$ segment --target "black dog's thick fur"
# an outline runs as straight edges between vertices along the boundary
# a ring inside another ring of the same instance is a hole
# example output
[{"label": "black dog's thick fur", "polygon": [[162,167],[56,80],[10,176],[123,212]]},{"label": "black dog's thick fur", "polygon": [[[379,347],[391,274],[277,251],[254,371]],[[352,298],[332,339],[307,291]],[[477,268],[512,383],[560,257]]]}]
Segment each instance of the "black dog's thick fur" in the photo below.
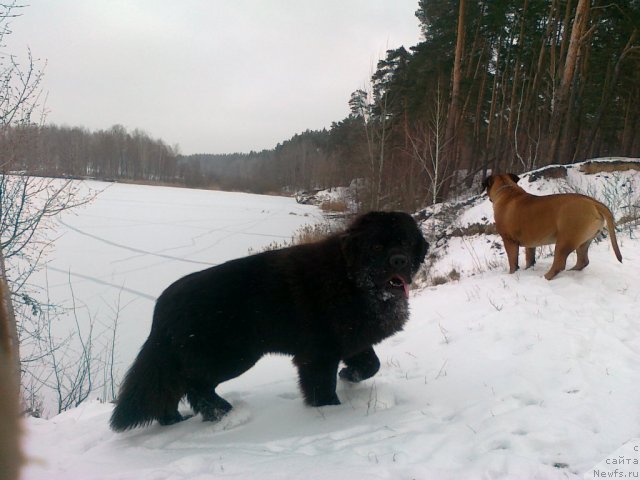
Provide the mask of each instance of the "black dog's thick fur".
[{"label": "black dog's thick fur", "polygon": [[338,375],[347,381],[356,382],[372,377],[381,365],[371,346],[401,330],[408,317],[407,287],[424,259],[428,246],[414,220],[404,212],[373,212],[357,218],[346,231],[318,242],[262,253],[231,261],[181,278],[166,289],[157,300],[150,334],[125,378],[110,422],[112,430],[121,431],[157,420],[164,426],[183,420],[176,407],[185,394],[195,413],[210,421],[217,420],[233,407],[214,392],[217,385],[242,374],[267,353],[291,354],[299,373],[299,384],[307,404],[314,406],[340,404],[336,391],[336,375],[341,360],[345,365]]}]

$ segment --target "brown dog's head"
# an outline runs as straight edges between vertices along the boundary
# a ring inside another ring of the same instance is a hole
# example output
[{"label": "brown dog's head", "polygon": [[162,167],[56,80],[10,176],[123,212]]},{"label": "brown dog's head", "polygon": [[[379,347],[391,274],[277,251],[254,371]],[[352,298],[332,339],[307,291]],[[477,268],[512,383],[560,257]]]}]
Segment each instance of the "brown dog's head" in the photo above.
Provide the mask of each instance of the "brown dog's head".
[{"label": "brown dog's head", "polygon": [[515,186],[520,179],[517,175],[510,173],[508,174],[494,174],[488,177],[483,181],[482,186],[483,187],[482,191],[486,190],[491,201],[493,202],[496,194],[505,187],[510,186]]}]

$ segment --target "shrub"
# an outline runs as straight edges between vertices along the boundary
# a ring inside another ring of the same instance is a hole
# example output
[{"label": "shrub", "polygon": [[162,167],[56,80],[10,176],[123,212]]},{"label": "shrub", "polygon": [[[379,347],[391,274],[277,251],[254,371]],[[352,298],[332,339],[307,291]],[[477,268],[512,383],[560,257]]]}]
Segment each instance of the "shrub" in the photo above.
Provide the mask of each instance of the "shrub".
[{"label": "shrub", "polygon": [[345,200],[339,199],[335,199],[333,200],[328,200],[321,203],[320,207],[323,212],[337,213],[341,213],[348,212],[349,208]]}]

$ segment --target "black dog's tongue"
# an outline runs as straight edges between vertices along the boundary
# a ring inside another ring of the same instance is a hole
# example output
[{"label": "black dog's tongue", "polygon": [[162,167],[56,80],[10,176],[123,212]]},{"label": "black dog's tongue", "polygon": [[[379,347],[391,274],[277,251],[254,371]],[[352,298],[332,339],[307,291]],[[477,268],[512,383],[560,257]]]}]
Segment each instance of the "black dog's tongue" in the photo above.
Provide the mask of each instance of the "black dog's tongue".
[{"label": "black dog's tongue", "polygon": [[409,297],[409,287],[407,283],[402,278],[402,284],[404,292],[404,295],[407,300]]},{"label": "black dog's tongue", "polygon": [[395,275],[391,278],[390,283],[393,288],[402,288],[404,293],[405,298],[409,299],[409,287],[406,281],[399,275]]}]

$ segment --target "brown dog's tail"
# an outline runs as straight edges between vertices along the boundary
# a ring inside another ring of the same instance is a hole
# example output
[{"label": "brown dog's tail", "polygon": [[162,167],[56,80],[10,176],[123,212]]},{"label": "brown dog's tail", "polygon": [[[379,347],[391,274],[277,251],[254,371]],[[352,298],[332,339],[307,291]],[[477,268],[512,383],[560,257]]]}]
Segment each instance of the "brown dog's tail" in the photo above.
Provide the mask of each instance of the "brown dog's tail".
[{"label": "brown dog's tail", "polygon": [[622,263],[622,257],[617,241],[615,226],[615,222],[612,214],[608,207],[601,203],[596,201],[595,203],[597,211],[602,215],[606,221],[607,229],[608,230],[613,249],[618,260],[618,261]]}]

